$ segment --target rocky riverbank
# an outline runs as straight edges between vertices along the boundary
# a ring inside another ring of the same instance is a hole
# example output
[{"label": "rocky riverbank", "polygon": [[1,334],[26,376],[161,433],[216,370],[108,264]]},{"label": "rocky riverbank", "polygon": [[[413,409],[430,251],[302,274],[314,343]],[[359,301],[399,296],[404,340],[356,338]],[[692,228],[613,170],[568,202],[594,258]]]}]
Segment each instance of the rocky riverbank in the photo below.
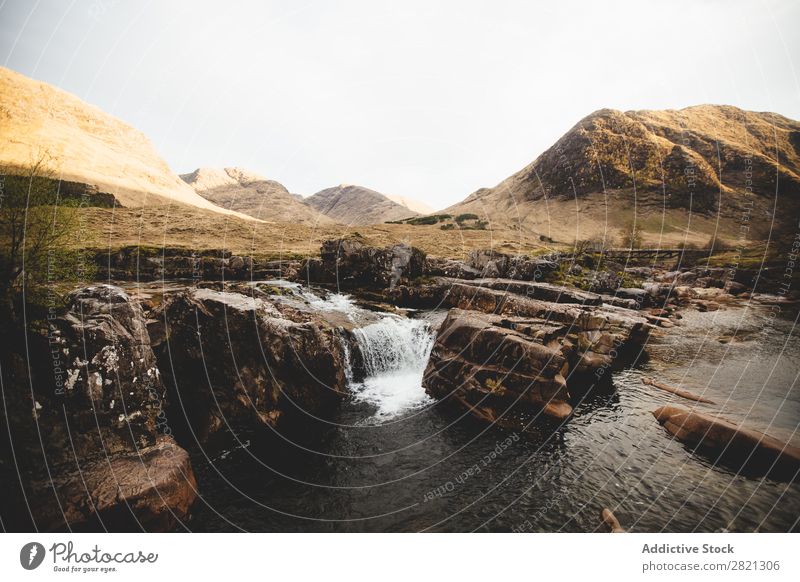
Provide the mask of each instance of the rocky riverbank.
[{"label": "rocky riverbank", "polygon": [[[378,249],[357,240],[334,240],[324,243],[320,257],[298,263],[264,266],[263,282],[181,283],[148,295],[140,291],[132,295],[113,285],[94,285],[71,292],[65,310],[56,311],[3,354],[4,383],[11,388],[3,402],[14,442],[4,442],[3,474],[21,476],[22,491],[7,496],[21,524],[34,523],[40,530],[98,529],[163,531],[187,526],[199,492],[187,448],[206,446],[215,434],[298,431],[307,421],[330,418],[344,399],[351,398],[360,373],[375,366],[393,339],[378,336],[368,354],[356,339],[367,337],[361,327],[385,314],[402,319],[406,310],[437,311],[435,340],[421,381],[429,395],[444,405],[514,431],[569,420],[576,402],[600,386],[608,386],[615,371],[645,358],[652,334],[674,333],[686,308],[712,312],[743,301],[789,301],[757,295],[722,269],[699,268],[679,270],[647,268],[590,274],[580,266],[580,276],[601,282],[596,290],[579,289],[564,282],[563,272],[577,274],[575,259],[512,257],[489,251],[473,252],[465,262],[430,258],[407,244]],[[798,453],[781,441],[693,411],[661,409],[654,414],[670,432],[702,454],[719,457],[734,444],[733,460],[778,480],[796,479]],[[227,256],[208,273],[235,272],[241,281],[256,273],[255,264]],[[362,322],[330,306],[343,298],[335,291],[345,288],[364,306]],[[135,261],[127,254],[116,265],[129,274]],[[311,283],[330,289],[311,294],[302,286]],[[409,328],[408,342],[419,339]]]}]

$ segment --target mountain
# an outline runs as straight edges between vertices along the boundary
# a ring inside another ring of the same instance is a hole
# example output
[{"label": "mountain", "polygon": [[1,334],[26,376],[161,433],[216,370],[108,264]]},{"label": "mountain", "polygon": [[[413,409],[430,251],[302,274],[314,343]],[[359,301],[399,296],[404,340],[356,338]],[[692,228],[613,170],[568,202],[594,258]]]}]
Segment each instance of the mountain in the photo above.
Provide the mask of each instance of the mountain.
[{"label": "mountain", "polygon": [[331,224],[333,220],[307,205],[295,195],[290,193],[282,184],[239,168],[200,168],[191,173],[179,176],[196,192],[205,199],[223,208],[237,211],[253,217],[275,222],[293,222],[310,225],[323,224]]},{"label": "mountain", "polygon": [[407,207],[390,200],[387,196],[360,186],[343,184],[338,186],[323,190],[305,199],[305,203],[327,216],[339,222],[352,225],[367,225],[393,221],[418,215]]},{"label": "mountain", "polygon": [[604,108],[584,118],[534,161],[493,188],[480,189],[446,211],[453,213],[474,212],[498,225],[521,224],[539,232],[550,229],[569,239],[578,227],[587,236],[632,218],[634,206],[643,227],[661,235],[689,232],[693,218],[698,228],[711,228],[718,218],[727,238],[738,237],[737,226],[744,221],[749,223],[748,237],[767,235],[774,221],[781,226],[794,226],[800,207],[800,123],[775,114],[746,111],[730,106],[700,105],[679,110],[622,112]]},{"label": "mountain", "polygon": [[238,214],[220,208],[198,195],[173,172],[142,133],[114,117],[66,92],[0,66],[0,165],[10,173],[28,166],[41,157],[45,158],[47,166],[62,180],[88,186],[87,192],[111,194],[119,205],[135,207],[175,202],[224,214]]},{"label": "mountain", "polygon": [[434,208],[423,202],[409,197],[394,195],[384,195],[390,200],[405,207],[414,212],[420,214],[430,214],[436,211]]}]

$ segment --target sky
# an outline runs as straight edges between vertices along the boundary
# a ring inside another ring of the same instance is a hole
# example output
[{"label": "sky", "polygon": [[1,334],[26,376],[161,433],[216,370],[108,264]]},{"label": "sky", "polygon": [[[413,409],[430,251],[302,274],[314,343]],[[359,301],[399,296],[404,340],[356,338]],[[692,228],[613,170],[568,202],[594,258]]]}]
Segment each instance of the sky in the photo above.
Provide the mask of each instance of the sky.
[{"label": "sky", "polygon": [[389,194],[413,197],[439,209],[456,202],[480,187],[491,187],[529,163],[586,115],[598,109],[674,109],[702,103],[721,103],[800,119],[800,2],[793,0],[631,2],[385,1],[177,2],[102,0],[70,1],[0,0],[0,64],[68,91],[143,131],[176,173],[185,173],[203,166],[240,166],[283,183],[290,191],[307,195],[340,183],[358,184]]}]

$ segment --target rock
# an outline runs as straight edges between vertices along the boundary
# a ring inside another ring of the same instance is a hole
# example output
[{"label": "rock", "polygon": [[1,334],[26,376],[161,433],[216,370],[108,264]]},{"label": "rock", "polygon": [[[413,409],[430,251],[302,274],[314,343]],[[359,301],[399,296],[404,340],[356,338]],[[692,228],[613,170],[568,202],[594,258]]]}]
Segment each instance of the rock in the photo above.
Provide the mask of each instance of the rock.
[{"label": "rock", "polygon": [[618,297],[612,295],[602,294],[600,296],[602,300],[603,304],[610,305],[627,309],[638,309],[640,306],[635,299],[626,299]]},{"label": "rock", "polygon": [[604,270],[599,271],[594,271],[589,282],[589,285],[592,290],[599,293],[614,293],[621,287],[623,280],[618,271]]},{"label": "rock", "polygon": [[459,261],[437,258],[427,257],[425,264],[425,274],[432,276],[442,276],[451,278],[466,279],[474,279],[481,276],[481,271]]},{"label": "rock", "polygon": [[[155,445],[157,417],[162,408],[165,392],[156,359],[152,350],[142,308],[120,288],[109,285],[96,285],[76,290],[68,296],[68,310],[65,315],[50,320],[51,345],[58,348],[59,360],[52,360],[50,365],[55,383],[51,393],[57,397],[53,401],[44,394],[37,395],[37,400],[46,405],[38,415],[48,428],[43,437],[49,462],[73,461],[73,448],[80,457],[88,457],[102,450],[109,455]],[[63,404],[66,412],[66,422],[60,409]]]},{"label": "rock", "polygon": [[497,316],[452,309],[440,328],[423,381],[426,391],[436,398],[453,402],[467,409],[480,419],[493,422],[505,416],[512,417],[516,408],[535,414],[539,411],[562,420],[571,414],[572,408],[567,402],[569,395],[562,372],[568,367],[560,348],[549,334],[555,331],[543,328],[536,331],[525,329],[532,323],[538,328],[540,322],[527,321],[523,318],[508,319]]},{"label": "rock", "polygon": [[733,295],[740,295],[748,292],[749,288],[745,285],[741,283],[731,280],[725,282],[723,289],[726,293]]},{"label": "rock", "polygon": [[719,417],[671,406],[664,406],[653,412],[657,420],[675,437],[703,453],[709,454],[712,459],[747,473],[766,475],[774,479],[784,481],[796,481],[800,470],[800,449],[760,432],[742,427]]},{"label": "rock", "polygon": [[344,395],[346,390],[344,345],[340,332],[320,320],[292,321],[261,297],[205,289],[196,289],[169,296],[153,316],[164,324],[163,331],[153,330],[156,351],[166,370],[170,399],[182,408],[176,414],[185,415],[189,429],[201,440],[229,426],[282,428],[300,425],[308,417],[328,416]]},{"label": "rock", "polygon": [[696,300],[695,304],[699,312],[716,311],[720,309],[720,304],[714,301],[710,301]]},{"label": "rock", "polygon": [[723,288],[724,284],[722,280],[716,278],[710,277],[701,277],[696,279],[694,283],[695,287],[706,288],[712,288],[710,287],[719,288]]},{"label": "rock", "polygon": [[649,304],[650,296],[646,290],[637,288],[620,288],[615,291],[615,296],[624,299],[632,299],[639,307]]},{"label": "rock", "polygon": [[675,281],[677,285],[691,285],[696,281],[697,277],[697,273],[693,271],[685,271],[676,275]]},{"label": "rock", "polygon": [[364,245],[361,241],[353,238],[326,240],[322,244],[320,260],[310,259],[300,269],[300,276],[306,278],[310,282],[337,286],[344,289],[360,288],[391,289],[400,283],[404,284],[423,275],[425,268],[425,254],[420,250],[405,244],[399,244],[381,249]]},{"label": "rock", "polygon": [[633,311],[618,307],[601,305],[587,306],[576,304],[547,302],[507,291],[478,286],[474,282],[460,282],[448,280],[439,280],[432,285],[402,286],[394,290],[389,296],[400,306],[419,308],[448,307],[478,311],[490,314],[499,314],[541,319],[549,325],[566,324],[575,332],[594,332],[588,343],[593,344],[601,334],[609,336],[603,343],[611,341],[618,347],[625,346],[643,346],[652,328],[645,318]]},{"label": "rock", "polygon": [[586,305],[600,305],[603,301],[600,295],[568,287],[541,282],[523,282],[510,279],[494,278],[474,279],[465,284],[506,292],[531,298],[556,303],[570,303]]},{"label": "rock", "polygon": [[538,281],[543,279],[558,268],[558,263],[545,257],[531,257],[523,255],[510,255],[491,250],[480,249],[471,251],[465,263],[471,268],[480,273],[481,278],[504,278],[528,281]]},{"label": "rock", "polygon": [[652,277],[653,273],[653,269],[650,267],[625,267],[624,272],[640,278],[644,279]]},{"label": "rock", "polygon": [[617,519],[611,510],[607,508],[603,508],[601,512],[601,518],[602,522],[606,525],[611,533],[626,533],[626,530],[622,527]]},{"label": "rock", "polygon": [[112,252],[96,252],[93,258],[98,270],[98,279],[129,280],[142,281],[186,279],[202,280],[248,280],[290,278],[299,270],[300,262],[262,259],[249,256],[232,255],[228,252],[206,253],[190,253],[184,249],[175,248],[152,249],[147,247],[126,246]]},{"label": "rock", "polygon": [[679,271],[671,271],[662,274],[656,278],[656,281],[663,283],[674,284],[677,278],[680,273]]},{"label": "rock", "polygon": [[[38,501],[31,506],[33,522],[43,529],[78,528],[100,518],[110,529],[127,528],[139,520],[153,530],[164,531],[186,517],[197,492],[187,453],[161,432],[169,432],[163,418],[165,391],[141,307],[119,288],[109,285],[94,285],[69,293],[67,312],[61,316],[51,312],[46,337],[33,337],[30,343],[30,382],[35,394],[27,410],[10,410],[16,457],[21,460],[18,470],[25,475],[27,494]],[[57,497],[52,494],[51,480],[57,487]],[[161,498],[155,489],[167,494]]]},{"label": "rock", "polygon": [[197,494],[197,484],[187,453],[168,437],[160,437],[157,443],[139,450],[95,460],[81,465],[80,471],[56,474],[53,480],[35,483],[33,489],[41,494],[37,499],[57,498],[59,503],[49,502],[39,509],[36,518],[37,528],[46,531],[142,531],[169,531],[186,519]]},{"label": "rock", "polygon": [[417,289],[400,288],[397,295],[416,304],[430,302],[452,307],[441,328],[432,352],[424,383],[427,391],[436,398],[446,399],[467,409],[482,420],[510,422],[520,414],[522,418],[540,413],[562,420],[571,414],[566,378],[583,389],[587,375],[595,373],[593,383],[599,382],[607,372],[637,356],[653,327],[633,312],[615,307],[551,303],[475,285],[452,283]]}]

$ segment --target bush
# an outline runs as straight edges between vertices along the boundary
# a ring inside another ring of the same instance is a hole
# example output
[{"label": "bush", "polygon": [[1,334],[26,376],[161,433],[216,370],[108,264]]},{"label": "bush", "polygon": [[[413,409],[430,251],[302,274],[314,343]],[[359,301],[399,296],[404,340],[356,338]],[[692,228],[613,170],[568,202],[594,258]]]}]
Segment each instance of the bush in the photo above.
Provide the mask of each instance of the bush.
[{"label": "bush", "polygon": [[642,245],[642,231],[636,224],[634,220],[625,225],[621,230],[621,244],[623,248],[630,249],[639,249]]},{"label": "bush", "polygon": [[455,217],[455,222],[460,223],[464,222],[468,220],[477,220],[479,219],[478,215],[477,215],[473,213],[462,213],[464,214],[460,214]]},{"label": "bush", "polygon": [[78,230],[77,211],[74,205],[63,206],[59,197],[59,183],[53,172],[46,167],[44,155],[24,168],[0,168],[0,299],[8,317],[15,318],[15,303],[24,290],[24,301],[34,303],[51,294],[56,285],[88,276],[84,252],[69,248]]}]

